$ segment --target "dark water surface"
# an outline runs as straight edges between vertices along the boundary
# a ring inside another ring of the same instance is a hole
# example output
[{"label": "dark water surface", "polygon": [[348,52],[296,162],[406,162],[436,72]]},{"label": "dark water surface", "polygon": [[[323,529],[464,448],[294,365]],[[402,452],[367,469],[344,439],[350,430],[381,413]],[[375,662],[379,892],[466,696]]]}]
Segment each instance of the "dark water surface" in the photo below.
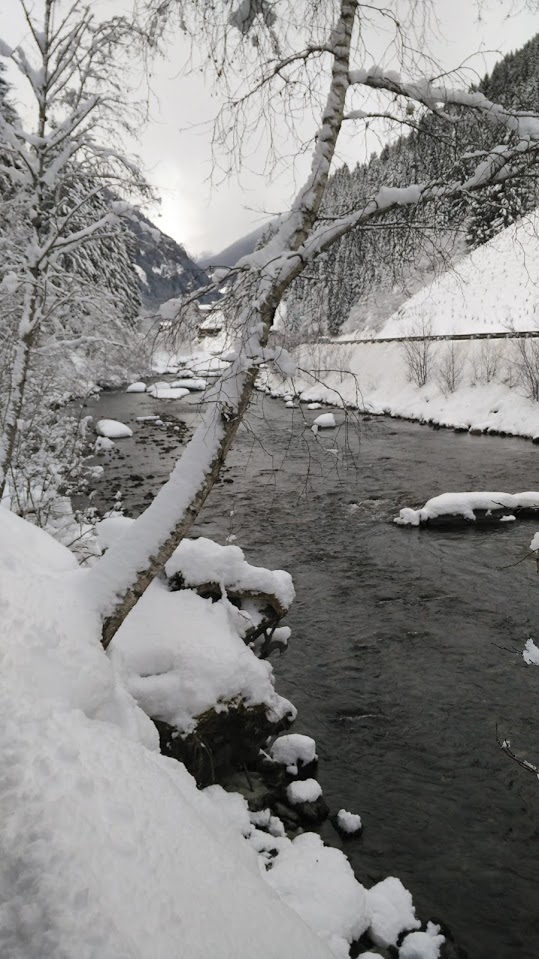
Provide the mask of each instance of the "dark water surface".
[{"label": "dark water surface", "polygon": [[[296,729],[316,738],[320,760],[319,778],[330,806],[361,813],[365,826],[364,836],[345,845],[358,877],[368,884],[391,874],[399,876],[412,893],[420,916],[442,918],[472,959],[539,959],[539,782],[504,755],[496,745],[496,726],[524,758],[539,761],[538,669],[525,666],[520,652],[528,636],[538,638],[539,581],[532,561],[513,565],[527,550],[535,524],[505,523],[494,529],[424,530],[400,528],[391,523],[401,505],[418,505],[441,491],[475,489],[516,491],[539,488],[539,451],[524,441],[489,437],[478,438],[380,418],[363,426],[359,437],[354,430],[327,431],[316,439],[308,427],[317,413],[286,410],[281,402],[260,397],[230,456],[223,481],[213,492],[195,531],[223,542],[232,533],[253,563],[288,569],[293,575],[298,597],[287,621],[293,629],[290,651],[275,663],[278,690],[299,707]],[[192,427],[197,412],[183,401],[157,403],[144,395],[106,394],[97,403],[96,415],[116,417],[135,427],[135,416],[158,412],[174,424],[161,428],[140,423],[134,439],[121,442],[109,460],[98,494],[101,503],[121,487],[128,509],[137,514],[166,477],[185,436],[172,427],[179,420]]]}]

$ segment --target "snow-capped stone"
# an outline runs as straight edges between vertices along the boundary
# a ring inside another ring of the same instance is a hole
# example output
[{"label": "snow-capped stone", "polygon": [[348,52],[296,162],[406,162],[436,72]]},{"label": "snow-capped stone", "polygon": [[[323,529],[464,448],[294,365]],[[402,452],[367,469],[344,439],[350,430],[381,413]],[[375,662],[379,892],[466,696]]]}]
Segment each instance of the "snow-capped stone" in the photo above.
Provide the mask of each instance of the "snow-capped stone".
[{"label": "snow-capped stone", "polygon": [[292,775],[297,775],[298,771],[298,764],[305,765],[317,761],[316,746],[315,740],[310,737],[300,734],[290,734],[279,737],[271,746],[270,754],[273,760],[280,765],[286,766],[286,771]]},{"label": "snow-capped stone", "polygon": [[183,388],[192,391],[205,391],[209,382],[205,379],[191,376],[173,381],[170,385],[171,389]]},{"label": "snow-capped stone", "polygon": [[349,835],[353,835],[361,832],[363,827],[361,817],[360,815],[349,812],[344,809],[338,811],[335,822],[337,828],[343,833]]},{"label": "snow-capped stone", "polygon": [[525,661],[527,665],[535,665],[539,666],[539,648],[535,644],[531,638],[529,638],[526,643],[522,654]]},{"label": "snow-capped stone", "polygon": [[420,928],[421,923],[416,917],[412,897],[410,893],[398,878],[389,877],[370,888],[367,892],[368,908],[371,915],[369,933],[374,943],[383,948],[396,944],[401,932]]},{"label": "snow-capped stone", "polygon": [[[284,839],[266,877],[277,893],[313,929],[327,942],[336,957],[348,957],[350,944],[361,937],[368,925],[369,919],[366,890],[356,879],[348,860],[339,849],[325,847],[318,834],[308,832],[298,836],[292,841]],[[295,954],[289,950],[286,954],[286,959],[295,959]]]},{"label": "snow-capped stone", "polygon": [[172,388],[168,386],[165,388],[160,388],[156,385],[152,385],[147,391],[148,395],[155,399],[165,399],[167,400],[180,399],[188,395],[190,391],[186,388]]},{"label": "snow-capped stone", "polygon": [[107,452],[111,450],[115,447],[113,440],[107,437],[103,436],[98,436],[95,442],[94,447],[96,453],[103,453]]},{"label": "snow-capped stone", "polygon": [[468,492],[444,493],[431,499],[420,509],[402,508],[394,521],[399,525],[409,525],[416,526],[442,516],[458,516],[470,521],[476,521],[475,511],[479,510],[490,511],[495,513],[505,509],[515,510],[530,509],[539,509],[539,491],[530,491],[514,494],[486,491]]},{"label": "snow-capped stone", "polygon": [[319,783],[313,779],[307,779],[291,782],[287,788],[287,799],[292,805],[296,805],[304,803],[315,803],[322,795],[322,789]]},{"label": "snow-capped stone", "polygon": [[312,411],[317,410],[322,408],[322,404],[315,402],[307,404],[307,409],[311,410]]},{"label": "snow-capped stone", "polygon": [[445,941],[445,936],[441,934],[439,926],[429,922],[425,932],[412,932],[405,937],[400,947],[398,955],[400,959],[439,959],[441,947]]},{"label": "snow-capped stone", "polygon": [[110,439],[114,439],[127,438],[133,436],[133,431],[126,425],[118,421],[111,419],[102,419],[97,422],[96,427],[96,432],[101,436]]},{"label": "snow-capped stone", "polygon": [[319,415],[312,424],[314,429],[314,427],[325,429],[326,428],[333,428],[336,426],[336,422],[334,414],[330,412]]},{"label": "snow-capped stone", "polygon": [[132,383],[127,387],[126,392],[129,393],[142,393],[146,391],[147,387],[145,383],[141,381],[136,382]]}]

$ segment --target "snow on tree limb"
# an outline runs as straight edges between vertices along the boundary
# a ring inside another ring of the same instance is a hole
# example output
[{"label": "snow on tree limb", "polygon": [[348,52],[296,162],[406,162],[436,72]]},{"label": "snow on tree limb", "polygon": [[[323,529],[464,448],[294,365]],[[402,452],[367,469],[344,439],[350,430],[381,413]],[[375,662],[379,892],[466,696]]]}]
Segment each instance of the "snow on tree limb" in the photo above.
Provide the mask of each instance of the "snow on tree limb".
[{"label": "snow on tree limb", "polygon": [[[410,206],[479,189],[517,174],[522,157],[534,157],[539,148],[539,117],[514,113],[488,101],[482,94],[460,93],[425,81],[404,82],[398,74],[378,70],[350,70],[353,35],[361,5],[355,0],[340,0],[338,15],[328,33],[327,45],[334,57],[312,157],[310,175],[273,235],[264,246],[235,265],[236,276],[228,301],[236,315],[242,315],[238,324],[241,342],[232,367],[222,378],[212,393],[209,409],[167,482],[146,512],[134,523],[122,541],[112,546],[87,577],[96,604],[104,620],[103,643],[108,647],[118,627],[191,527],[214,482],[248,404],[254,384],[258,363],[263,359],[269,331],[277,307],[285,291],[310,262],[348,232],[400,206]],[[496,121],[520,138],[517,144],[501,144],[479,157],[472,171],[448,183],[413,183],[404,187],[384,186],[357,209],[328,223],[318,219],[345,113],[347,91],[358,84],[415,100],[440,116],[455,121],[443,107],[456,106]],[[245,5],[245,23],[254,8]],[[275,63],[269,66],[268,78],[275,73]]]},{"label": "snow on tree limb", "polygon": [[454,114],[446,113],[443,107],[460,107],[476,112],[490,122],[499,123],[524,141],[539,141],[539,116],[531,112],[513,111],[491,101],[483,93],[462,90],[435,83],[423,78],[416,80],[406,80],[394,71],[385,71],[379,67],[374,66],[367,70],[361,69],[350,71],[349,76],[350,87],[363,86],[401,96],[421,104],[432,112],[453,124],[458,120]]}]

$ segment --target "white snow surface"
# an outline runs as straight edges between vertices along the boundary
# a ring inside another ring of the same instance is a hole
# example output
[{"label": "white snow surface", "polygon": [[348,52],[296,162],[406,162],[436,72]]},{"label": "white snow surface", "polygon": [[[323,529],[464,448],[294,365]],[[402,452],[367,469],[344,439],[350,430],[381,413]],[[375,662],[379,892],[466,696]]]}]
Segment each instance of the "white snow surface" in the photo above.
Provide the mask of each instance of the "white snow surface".
[{"label": "white snow surface", "polygon": [[111,653],[112,660],[124,674],[128,689],[147,715],[167,722],[184,733],[192,731],[199,716],[212,707],[224,709],[241,701],[248,706],[262,704],[274,722],[287,716],[295,717],[295,709],[290,702],[276,694],[273,684],[273,669],[267,661],[258,659],[241,638],[236,623],[237,610],[226,601],[213,603],[190,590],[171,592],[160,582],[154,580],[116,635]]},{"label": "white snow surface", "polygon": [[420,922],[416,917],[411,895],[398,878],[388,877],[371,888],[367,892],[368,907],[371,915],[369,932],[375,944],[383,948],[396,944],[399,934],[403,931],[413,930],[420,928]]},{"label": "white snow surface", "polygon": [[336,422],[334,414],[330,412],[319,415],[314,421],[312,425],[321,428],[333,428],[336,426]]},{"label": "white snow surface", "polygon": [[539,533],[535,533],[530,545],[530,549],[534,551],[539,550]]},{"label": "white snow surface", "polygon": [[193,377],[184,378],[173,381],[170,385],[170,389],[184,388],[190,391],[205,391],[208,385],[208,381],[202,378],[197,378],[193,376]]},{"label": "white snow surface", "polygon": [[471,521],[475,520],[475,510],[490,510],[495,511],[505,507],[514,510],[521,508],[539,508],[539,491],[531,491],[514,494],[499,492],[478,491],[471,492],[443,493],[431,499],[419,510],[415,510],[408,508],[402,508],[394,522],[400,525],[407,525],[418,526],[432,518],[443,516],[460,516]]},{"label": "white snow surface", "polygon": [[201,537],[196,540],[184,539],[165,565],[166,574],[170,577],[180,572],[187,586],[197,586],[210,582],[222,584],[226,588],[262,593],[269,593],[275,595],[283,607],[289,609],[294,599],[295,593],[291,576],[288,572],[281,570],[271,571],[265,568],[253,566],[246,562],[243,551],[236,545],[221,546],[206,538]]},{"label": "white snow surface", "polygon": [[127,438],[133,436],[133,431],[126,425],[118,421],[111,419],[100,419],[96,425],[96,430],[99,435],[111,439]]},{"label": "white snow surface", "polygon": [[5,626],[0,637],[3,666],[0,678],[0,758],[3,774],[0,780],[1,839],[0,876],[4,897],[0,937],[0,954],[8,959],[164,959],[283,959],[330,959],[328,948],[286,904],[293,905],[293,893],[282,885],[278,896],[263,879],[256,854],[239,834],[241,811],[238,800],[228,800],[228,819],[215,801],[199,791],[181,764],[159,755],[156,731],[129,694],[99,642],[99,621],[83,587],[88,574],[78,569],[72,554],[44,533],[4,509],[0,509],[0,608]]},{"label": "white snow surface", "polygon": [[[340,850],[324,846],[319,836],[313,833],[303,833],[292,841],[283,839],[279,853],[272,863],[266,878],[285,902],[301,915],[309,926],[328,942],[333,954],[341,959],[348,959],[350,943],[361,936],[370,924],[366,890],[358,883],[346,858]],[[297,959],[292,949],[288,948],[281,959]]]},{"label": "white snow surface", "polygon": [[539,665],[539,649],[530,637],[526,642],[525,647],[523,653],[523,658],[527,665]]},{"label": "white snow surface", "polygon": [[425,932],[412,932],[405,937],[399,949],[399,959],[439,959],[441,947],[445,941],[445,936],[441,934],[439,926],[429,922]]},{"label": "white snow surface", "polygon": [[[515,376],[509,379],[509,372],[517,360],[518,344],[514,339],[485,341],[475,340],[456,344],[457,355],[463,362],[462,378],[455,392],[449,394],[440,383],[434,367],[426,385],[420,389],[409,379],[403,344],[386,342],[346,344],[337,342],[317,345],[314,354],[311,346],[301,347],[298,352],[299,366],[316,375],[316,384],[308,375],[296,374],[292,385],[304,403],[318,402],[338,407],[358,408],[374,415],[385,414],[467,430],[471,428],[531,438],[539,436],[539,404],[527,398],[525,389]],[[260,386],[269,388],[275,396],[290,392],[291,383],[273,375],[269,369],[260,374]],[[485,381],[485,350],[498,365],[496,374],[489,382]],[[435,343],[432,354],[434,362],[439,362],[450,347],[450,343]]]},{"label": "white snow surface", "polygon": [[108,452],[114,448],[115,444],[113,440],[105,436],[98,436],[95,442],[94,447],[96,453],[103,453]]},{"label": "white snow surface", "polygon": [[[428,328],[432,335],[472,333],[504,332],[510,329],[520,331],[537,330],[539,318],[539,212],[535,211],[504,230],[492,239],[457,262],[452,268],[420,290],[400,307],[374,336],[381,339],[393,337],[409,336]],[[373,336],[373,331],[362,330],[361,337]]]},{"label": "white snow surface", "polygon": [[141,381],[136,382],[132,383],[126,388],[126,393],[141,393],[146,391],[147,387],[145,383]]},{"label": "white snow surface", "polygon": [[[244,622],[236,608],[225,599],[214,603],[187,589],[171,592],[159,581],[155,579],[116,634],[110,654],[132,695],[148,716],[168,722],[185,734],[195,729],[197,717],[212,707],[223,709],[242,703],[248,706],[262,704],[273,721],[296,715],[295,706],[277,694],[273,685],[273,670],[269,662],[257,658],[240,636]],[[291,604],[295,594],[289,573],[249,566],[238,547],[218,545],[206,539],[193,540],[184,540],[166,565],[167,575],[180,570],[187,584],[193,586],[212,581],[225,585],[277,593],[282,603]],[[130,517],[114,516],[97,523],[98,546],[107,549],[119,542],[135,522]]]},{"label": "white snow surface", "polygon": [[358,832],[362,829],[362,823],[361,816],[342,809],[337,812],[337,826],[344,832],[351,835]]},{"label": "white snow surface", "polygon": [[173,388],[167,384],[166,387],[159,387],[155,384],[147,388],[147,392],[153,399],[167,399],[165,400],[181,399],[189,394],[189,389],[183,388]]},{"label": "white snow surface", "polygon": [[276,739],[271,748],[270,754],[273,760],[278,764],[286,766],[287,772],[293,775],[297,775],[298,769],[298,763],[307,764],[317,760],[316,747],[316,743],[311,737],[300,734],[293,734],[283,735]]},{"label": "white snow surface", "polygon": [[287,797],[289,802],[293,805],[304,803],[309,803],[316,802],[318,798],[322,795],[322,789],[319,783],[314,779],[310,778],[305,780],[297,780],[290,783],[287,788]]}]

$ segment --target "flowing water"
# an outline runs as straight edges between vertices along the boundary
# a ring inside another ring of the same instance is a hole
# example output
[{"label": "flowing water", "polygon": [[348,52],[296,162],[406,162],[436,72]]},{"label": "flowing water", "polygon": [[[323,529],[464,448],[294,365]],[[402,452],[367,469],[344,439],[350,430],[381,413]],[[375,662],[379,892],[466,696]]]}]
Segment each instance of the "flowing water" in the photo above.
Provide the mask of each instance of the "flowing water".
[{"label": "flowing water", "polygon": [[[514,492],[539,487],[538,449],[526,441],[493,437],[479,438],[387,419],[314,436],[308,425],[317,414],[285,409],[282,403],[259,396],[228,460],[223,480],[213,491],[194,532],[222,541],[234,534],[252,563],[288,569],[293,575],[298,597],[287,620],[293,630],[290,651],[275,663],[278,690],[299,707],[296,729],[316,738],[320,762],[318,776],[330,806],[361,813],[365,827],[362,838],[348,841],[345,847],[359,878],[369,884],[387,875],[398,875],[412,892],[420,916],[442,918],[471,959],[539,959],[539,781],[508,758],[497,745],[497,730],[523,758],[539,761],[538,711],[539,669],[525,666],[520,652],[528,636],[539,638],[539,582],[533,561],[521,562],[536,526],[532,523],[504,523],[497,527],[429,530],[401,528],[391,522],[402,505],[421,505],[428,497],[447,490],[490,489]],[[157,403],[144,395],[104,394],[94,412],[135,425],[135,416],[159,412],[170,426],[139,424],[134,439],[120,442],[108,463],[97,494],[101,504],[122,488],[126,507],[136,515],[165,478],[198,412],[184,402]]]}]

